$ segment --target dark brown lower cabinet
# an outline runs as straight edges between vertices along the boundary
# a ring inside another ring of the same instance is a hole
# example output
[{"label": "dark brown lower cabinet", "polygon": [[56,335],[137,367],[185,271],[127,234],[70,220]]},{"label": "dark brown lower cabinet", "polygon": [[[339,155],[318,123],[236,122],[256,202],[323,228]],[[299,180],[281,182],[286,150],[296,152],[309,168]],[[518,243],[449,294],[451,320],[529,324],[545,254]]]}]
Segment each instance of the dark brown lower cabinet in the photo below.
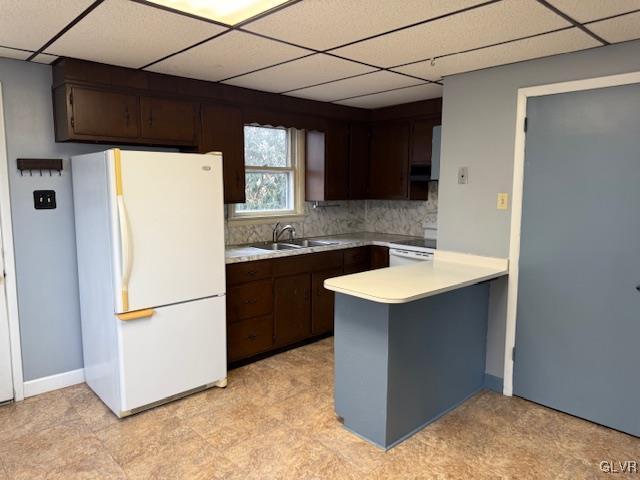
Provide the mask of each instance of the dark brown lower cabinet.
[{"label": "dark brown lower cabinet", "polygon": [[228,360],[233,361],[259,354],[272,348],[274,342],[273,317],[270,315],[243,320],[228,324],[227,336],[228,340]]},{"label": "dark brown lower cabinet", "polygon": [[279,278],[274,281],[274,311],[276,346],[282,346],[308,338],[311,334],[310,300],[311,294],[311,274],[300,274]]},{"label": "dark brown lower cabinet", "polygon": [[342,268],[337,268],[313,273],[312,276],[312,296],[311,305],[312,311],[311,315],[312,319],[312,335],[320,335],[333,331],[334,317],[334,292],[324,288],[323,284],[326,279],[342,275]]},{"label": "dark brown lower cabinet", "polygon": [[227,265],[226,273],[227,287],[227,327],[228,361],[236,364],[251,361],[252,357],[259,358],[272,351],[278,351],[301,342],[329,334],[333,331],[334,307],[334,294],[323,286],[325,279],[346,274],[360,272],[388,265],[388,249],[384,247],[365,246],[360,247]]}]

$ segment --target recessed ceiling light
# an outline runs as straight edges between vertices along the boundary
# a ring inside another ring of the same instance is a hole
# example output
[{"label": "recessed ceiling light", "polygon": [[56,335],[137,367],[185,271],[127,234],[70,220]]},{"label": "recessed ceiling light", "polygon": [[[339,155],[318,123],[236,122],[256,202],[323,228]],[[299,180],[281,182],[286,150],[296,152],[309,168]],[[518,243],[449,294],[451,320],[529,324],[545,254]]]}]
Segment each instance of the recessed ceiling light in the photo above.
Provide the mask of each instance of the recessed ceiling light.
[{"label": "recessed ceiling light", "polygon": [[289,0],[150,0],[150,3],[158,4],[169,8],[216,21],[229,25],[234,25],[284,3]]}]

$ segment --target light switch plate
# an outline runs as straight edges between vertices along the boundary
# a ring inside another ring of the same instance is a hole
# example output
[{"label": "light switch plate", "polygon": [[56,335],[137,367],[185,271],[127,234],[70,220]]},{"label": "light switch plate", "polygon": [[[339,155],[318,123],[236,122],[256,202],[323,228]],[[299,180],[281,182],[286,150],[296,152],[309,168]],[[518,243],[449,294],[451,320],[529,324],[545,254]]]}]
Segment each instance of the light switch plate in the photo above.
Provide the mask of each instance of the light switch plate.
[{"label": "light switch plate", "polygon": [[459,167],[458,172],[458,184],[467,184],[468,182],[468,168],[466,167]]},{"label": "light switch plate", "polygon": [[498,193],[497,200],[497,209],[500,210],[508,210],[509,194],[507,193]]}]

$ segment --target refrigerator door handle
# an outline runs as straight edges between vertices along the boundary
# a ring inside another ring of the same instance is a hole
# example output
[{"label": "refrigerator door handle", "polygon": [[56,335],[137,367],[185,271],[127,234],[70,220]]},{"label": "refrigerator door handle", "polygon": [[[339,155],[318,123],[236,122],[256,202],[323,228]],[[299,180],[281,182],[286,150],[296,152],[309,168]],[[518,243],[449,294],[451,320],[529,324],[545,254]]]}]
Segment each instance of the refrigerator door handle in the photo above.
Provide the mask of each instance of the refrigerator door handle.
[{"label": "refrigerator door handle", "polygon": [[120,223],[120,232],[122,251],[122,281],[121,285],[122,291],[122,309],[125,311],[129,309],[129,304],[128,287],[132,266],[132,252],[130,239],[129,222],[123,197],[122,195],[117,195],[117,201]]}]

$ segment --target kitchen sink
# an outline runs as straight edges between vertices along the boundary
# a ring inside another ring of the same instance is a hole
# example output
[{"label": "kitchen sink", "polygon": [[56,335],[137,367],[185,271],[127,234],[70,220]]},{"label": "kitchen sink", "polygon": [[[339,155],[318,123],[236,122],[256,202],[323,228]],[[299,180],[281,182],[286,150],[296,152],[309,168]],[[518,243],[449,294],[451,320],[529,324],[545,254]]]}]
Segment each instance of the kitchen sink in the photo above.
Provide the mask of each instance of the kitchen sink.
[{"label": "kitchen sink", "polygon": [[293,244],[302,247],[310,247],[323,246],[334,245],[338,243],[336,242],[319,240],[298,239],[287,242],[290,244]]},{"label": "kitchen sink", "polygon": [[287,243],[280,242],[276,243],[267,243],[255,244],[251,245],[251,247],[264,250],[276,251],[281,250],[290,250],[302,248],[302,246],[298,245],[291,244]]}]

